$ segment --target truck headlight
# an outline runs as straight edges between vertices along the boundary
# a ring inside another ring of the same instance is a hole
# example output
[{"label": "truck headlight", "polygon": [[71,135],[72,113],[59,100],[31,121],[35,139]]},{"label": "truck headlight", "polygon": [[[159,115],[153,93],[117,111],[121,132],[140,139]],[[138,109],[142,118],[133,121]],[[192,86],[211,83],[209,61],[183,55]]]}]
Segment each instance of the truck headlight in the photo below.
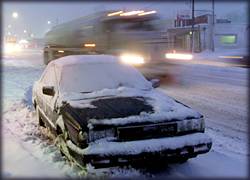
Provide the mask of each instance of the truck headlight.
[{"label": "truck headlight", "polygon": [[192,54],[188,54],[174,53],[166,53],[165,56],[167,59],[171,59],[184,60],[192,60],[193,59],[193,55]]},{"label": "truck headlight", "polygon": [[145,63],[143,62],[145,62],[143,57],[139,55],[133,54],[122,54],[120,57],[122,63],[133,65],[140,65]]}]

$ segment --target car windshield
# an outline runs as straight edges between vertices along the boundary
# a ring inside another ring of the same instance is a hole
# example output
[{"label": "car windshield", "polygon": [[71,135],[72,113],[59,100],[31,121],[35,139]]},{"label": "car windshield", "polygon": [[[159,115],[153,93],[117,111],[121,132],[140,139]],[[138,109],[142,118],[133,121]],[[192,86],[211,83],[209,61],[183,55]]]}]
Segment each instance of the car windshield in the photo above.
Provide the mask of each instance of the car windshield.
[{"label": "car windshield", "polygon": [[80,64],[67,66],[62,69],[60,87],[63,92],[76,92],[87,93],[96,91],[104,89],[114,89],[120,87],[124,87],[135,88],[145,90],[152,88],[151,83],[144,78],[142,74],[135,69],[127,65],[123,65],[118,63],[87,63],[85,64]]}]

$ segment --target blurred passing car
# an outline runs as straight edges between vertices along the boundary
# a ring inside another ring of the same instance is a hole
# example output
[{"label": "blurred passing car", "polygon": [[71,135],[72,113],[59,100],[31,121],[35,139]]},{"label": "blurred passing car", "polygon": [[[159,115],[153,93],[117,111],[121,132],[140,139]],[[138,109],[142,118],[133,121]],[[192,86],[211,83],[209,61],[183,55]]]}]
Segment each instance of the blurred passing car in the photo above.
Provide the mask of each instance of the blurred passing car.
[{"label": "blurred passing car", "polygon": [[235,51],[225,52],[220,53],[220,55],[218,56],[220,60],[220,62],[228,63],[229,64],[233,64],[231,65],[242,67],[249,68],[250,66],[249,56],[248,49],[239,49]]},{"label": "blurred passing car", "polygon": [[186,161],[187,159],[209,151],[213,142],[204,132],[205,128],[203,116],[190,108],[158,91],[153,88],[158,82],[146,80],[140,72],[131,66],[120,63],[119,59],[114,56],[104,55],[76,55],[63,57],[49,63],[40,79],[34,84],[32,100],[36,111],[38,120],[40,125],[49,127],[56,135],[58,144],[65,155],[72,158],[80,164],[90,163],[96,167],[107,164],[111,165],[136,161],[145,159],[158,158],[177,159],[181,161]]}]

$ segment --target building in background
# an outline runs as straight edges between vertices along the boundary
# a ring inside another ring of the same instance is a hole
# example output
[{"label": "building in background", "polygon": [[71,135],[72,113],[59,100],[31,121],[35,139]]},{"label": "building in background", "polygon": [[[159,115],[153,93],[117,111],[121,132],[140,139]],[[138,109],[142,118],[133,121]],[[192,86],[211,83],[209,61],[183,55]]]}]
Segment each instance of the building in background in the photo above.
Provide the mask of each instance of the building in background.
[{"label": "building in background", "polygon": [[[248,39],[249,25],[246,23],[238,23],[232,22],[227,19],[216,19],[214,27],[214,32],[213,34],[212,14],[202,14],[204,15],[196,16],[195,18],[193,34],[194,36],[194,52],[200,52],[206,50],[212,50],[213,44],[215,49],[228,49],[232,48],[235,49],[243,49],[248,47]],[[192,20],[189,15],[178,15],[174,21],[174,26],[168,28],[167,31],[168,37],[174,41],[174,48],[177,50],[190,51],[192,28],[191,29],[192,24]]]}]

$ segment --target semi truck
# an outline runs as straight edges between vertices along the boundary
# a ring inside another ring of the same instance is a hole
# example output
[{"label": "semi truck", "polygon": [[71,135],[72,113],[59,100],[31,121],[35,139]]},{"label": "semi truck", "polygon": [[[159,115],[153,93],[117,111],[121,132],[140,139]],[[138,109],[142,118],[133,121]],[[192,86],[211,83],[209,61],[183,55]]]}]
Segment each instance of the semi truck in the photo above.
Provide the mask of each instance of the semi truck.
[{"label": "semi truck", "polygon": [[135,11],[125,11],[120,10],[116,11],[105,11],[99,12],[86,16],[61,24],[55,26],[45,34],[44,60],[44,64],[47,64],[53,60],[63,56],[79,54],[110,54],[119,56],[124,63],[128,63],[140,68],[145,67],[149,67],[163,63],[164,56],[170,44],[167,39],[166,34],[159,26],[159,20],[160,18],[156,11],[145,11],[141,10]]}]

